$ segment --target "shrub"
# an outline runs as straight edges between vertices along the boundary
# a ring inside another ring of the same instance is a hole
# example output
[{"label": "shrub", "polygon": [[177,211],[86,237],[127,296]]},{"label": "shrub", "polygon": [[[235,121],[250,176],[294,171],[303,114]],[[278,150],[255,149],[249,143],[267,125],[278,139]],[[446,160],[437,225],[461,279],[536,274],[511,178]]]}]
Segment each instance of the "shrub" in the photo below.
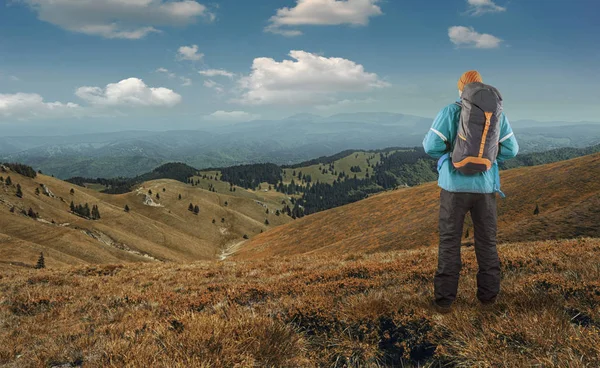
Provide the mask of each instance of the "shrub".
[{"label": "shrub", "polygon": [[45,261],[44,257],[43,252],[41,252],[37,262],[35,266],[36,269],[41,269],[45,268]]}]

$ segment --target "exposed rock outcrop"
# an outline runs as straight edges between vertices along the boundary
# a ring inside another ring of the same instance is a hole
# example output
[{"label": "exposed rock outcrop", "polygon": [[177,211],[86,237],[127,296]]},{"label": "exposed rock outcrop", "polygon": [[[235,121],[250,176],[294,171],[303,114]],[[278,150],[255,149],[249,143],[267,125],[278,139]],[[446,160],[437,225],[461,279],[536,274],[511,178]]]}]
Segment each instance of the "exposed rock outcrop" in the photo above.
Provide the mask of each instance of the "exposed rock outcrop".
[{"label": "exposed rock outcrop", "polygon": [[44,184],[40,184],[41,188],[42,186],[43,194],[49,197],[54,198],[56,197],[50,189]]},{"label": "exposed rock outcrop", "polygon": [[143,204],[147,206],[156,207],[164,207],[164,206],[158,203],[154,202],[154,201],[151,196],[150,196],[146,194],[143,201]]}]

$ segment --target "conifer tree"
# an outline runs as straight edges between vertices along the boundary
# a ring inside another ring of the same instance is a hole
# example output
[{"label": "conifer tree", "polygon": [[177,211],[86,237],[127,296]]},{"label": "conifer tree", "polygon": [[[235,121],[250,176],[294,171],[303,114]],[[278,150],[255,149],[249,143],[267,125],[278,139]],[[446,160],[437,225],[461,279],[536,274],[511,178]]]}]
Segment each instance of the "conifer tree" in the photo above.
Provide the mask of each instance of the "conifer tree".
[{"label": "conifer tree", "polygon": [[193,212],[194,208],[194,206],[191,202],[188,207],[188,210]]},{"label": "conifer tree", "polygon": [[75,212],[76,209],[73,201],[71,201],[70,206],[70,208],[71,212]]},{"label": "conifer tree", "polygon": [[179,200],[183,199],[182,198],[181,194],[179,194],[178,197]]},{"label": "conifer tree", "polygon": [[38,216],[37,213],[34,212],[31,207],[30,207],[27,213],[28,216],[34,219],[37,219]]},{"label": "conifer tree", "polygon": [[265,219],[265,223],[264,221],[265,225],[269,225],[270,224],[268,219]]},{"label": "conifer tree", "polygon": [[23,192],[22,192],[20,184],[17,184],[17,188],[16,195],[17,197],[22,198],[23,196]]},{"label": "conifer tree", "polygon": [[126,212],[130,212],[130,209],[128,205],[126,204],[124,208],[125,213]]},{"label": "conifer tree", "polygon": [[540,212],[538,204],[537,203],[533,213],[535,215],[539,215]]},{"label": "conifer tree", "polygon": [[149,190],[148,193],[148,195],[152,195],[153,194],[151,190]]},{"label": "conifer tree", "polygon": [[93,205],[91,212],[91,219],[93,220],[97,220],[101,218],[99,211],[99,207],[98,209],[97,205]]},{"label": "conifer tree", "polygon": [[75,194],[75,192],[73,188],[70,189],[70,194],[73,195]]},{"label": "conifer tree", "polygon": [[8,176],[5,181],[5,184],[8,186],[12,185],[12,180],[10,176]]},{"label": "conifer tree", "polygon": [[41,269],[45,268],[45,261],[44,257],[43,252],[41,252],[36,265],[35,264],[35,269]]},{"label": "conifer tree", "polygon": [[38,187],[37,189],[36,187],[35,194],[39,196],[40,195],[40,191]]},{"label": "conifer tree", "polygon": [[198,205],[197,204],[194,208],[194,214],[197,215],[198,215],[200,210]]},{"label": "conifer tree", "polygon": [[160,196],[158,192],[156,195],[156,199],[159,200],[160,200]]}]

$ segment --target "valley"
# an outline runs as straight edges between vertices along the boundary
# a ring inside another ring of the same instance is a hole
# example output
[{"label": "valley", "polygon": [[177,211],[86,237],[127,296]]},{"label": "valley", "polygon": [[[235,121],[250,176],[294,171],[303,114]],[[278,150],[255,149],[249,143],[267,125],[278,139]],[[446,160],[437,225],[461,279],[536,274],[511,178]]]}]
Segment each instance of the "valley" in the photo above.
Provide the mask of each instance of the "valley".
[{"label": "valley", "polygon": [[[206,259],[214,259],[229,245],[278,225],[291,221],[289,217],[275,215],[275,210],[281,206],[281,201],[258,195],[236,196],[226,193],[215,193],[190,186],[174,180],[160,179],[142,183],[129,193],[116,195],[106,194],[74,185],[54,178],[39,174],[34,178],[23,176],[6,168],[0,174],[5,179],[0,185],[0,255],[1,261],[33,265],[40,252],[44,252],[49,267],[90,263],[150,262],[162,261],[185,262]],[[98,206],[101,218],[95,221],[74,215],[69,208],[71,201],[76,205],[85,204]],[[35,194],[42,184],[51,191],[51,195]],[[23,198],[16,197],[16,185],[22,188]],[[199,208],[198,215],[188,209],[190,204]],[[27,215],[30,207],[36,215],[35,219]],[[9,176],[12,184],[5,184]]]},{"label": "valley", "polygon": [[[342,251],[350,253],[387,251],[434,245],[436,241],[437,201],[439,190],[435,182],[408,187],[395,185],[386,192],[382,187],[369,189],[368,170],[377,173],[385,160],[398,156],[405,174],[407,165],[423,163],[417,151],[404,149],[384,152],[346,152],[330,158],[320,158],[321,163],[307,162],[303,166],[283,168],[266,165],[260,171],[254,166],[197,172],[192,168],[182,164],[165,165],[135,179],[119,182],[121,194],[109,194],[98,191],[102,185],[86,188],[29,170],[35,177],[23,176],[4,166],[0,186],[1,262],[33,266],[40,252],[44,252],[48,263],[51,267],[91,263],[152,262],[189,262],[230,257],[249,259],[316,252]],[[600,187],[596,179],[600,166],[598,153],[545,165],[507,170],[501,175],[507,199],[499,200],[500,241],[540,240],[581,236],[598,236],[598,206]],[[324,197],[313,196],[315,184],[355,196],[338,198],[338,206]],[[74,215],[69,203],[98,207],[101,219],[93,220]],[[324,208],[307,217],[306,197]],[[349,168],[365,175],[362,179],[347,179]],[[468,223],[465,229],[465,242],[472,243],[473,232]],[[366,191],[359,195],[351,185],[355,183]],[[17,184],[22,189],[22,198],[17,197]],[[523,181],[535,184],[522,186]],[[291,192],[292,178],[296,184]],[[388,164],[388,170],[398,170]],[[532,215],[537,207],[540,214]]]}]

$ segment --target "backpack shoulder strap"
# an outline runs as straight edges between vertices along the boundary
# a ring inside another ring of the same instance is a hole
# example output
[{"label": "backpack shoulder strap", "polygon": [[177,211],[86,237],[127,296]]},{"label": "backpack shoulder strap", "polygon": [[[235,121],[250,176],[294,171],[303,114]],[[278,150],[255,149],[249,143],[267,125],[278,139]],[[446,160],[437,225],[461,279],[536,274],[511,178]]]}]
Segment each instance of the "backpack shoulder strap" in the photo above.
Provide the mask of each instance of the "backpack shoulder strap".
[{"label": "backpack shoulder strap", "polygon": [[462,108],[462,103],[457,101],[455,101],[454,104],[455,104]]}]

